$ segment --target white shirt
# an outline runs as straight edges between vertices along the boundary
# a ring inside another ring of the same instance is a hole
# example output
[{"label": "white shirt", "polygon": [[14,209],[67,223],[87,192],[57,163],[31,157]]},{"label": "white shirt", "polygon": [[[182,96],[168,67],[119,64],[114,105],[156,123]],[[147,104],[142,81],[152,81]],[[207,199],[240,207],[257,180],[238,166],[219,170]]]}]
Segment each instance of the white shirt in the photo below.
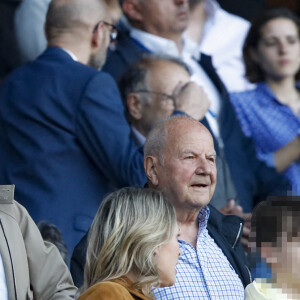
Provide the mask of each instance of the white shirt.
[{"label": "white shirt", "polygon": [[8,300],[8,293],[7,289],[6,280],[5,272],[2,257],[0,253],[0,299],[3,300]]},{"label": "white shirt", "polygon": [[205,0],[205,9],[207,16],[207,20],[202,34],[202,38],[199,45],[189,39],[187,51],[191,53],[197,52],[196,49],[208,55],[212,56],[213,64],[222,80],[230,92],[250,89],[254,87],[245,77],[245,69],[242,57],[242,49],[244,41],[250,27],[250,23],[244,19],[235,15],[229,13],[222,9],[216,0]]},{"label": "white shirt", "polygon": [[[131,26],[130,32],[131,37],[139,42],[148,50],[153,53],[158,54],[162,54],[171,56],[176,57],[181,59],[189,66],[192,73],[191,79],[197,83],[202,86],[208,97],[211,102],[210,110],[212,111],[214,115],[218,116],[221,100],[220,95],[217,89],[206,73],[201,67],[197,61],[193,58],[190,52],[185,51],[184,46],[182,52],[180,53],[175,42],[137,29],[132,27]],[[216,137],[219,137],[219,130],[217,120],[210,113],[206,113],[207,119]],[[183,35],[182,43],[185,44],[185,38]],[[198,55],[197,59],[199,59],[200,52],[198,51]]]}]

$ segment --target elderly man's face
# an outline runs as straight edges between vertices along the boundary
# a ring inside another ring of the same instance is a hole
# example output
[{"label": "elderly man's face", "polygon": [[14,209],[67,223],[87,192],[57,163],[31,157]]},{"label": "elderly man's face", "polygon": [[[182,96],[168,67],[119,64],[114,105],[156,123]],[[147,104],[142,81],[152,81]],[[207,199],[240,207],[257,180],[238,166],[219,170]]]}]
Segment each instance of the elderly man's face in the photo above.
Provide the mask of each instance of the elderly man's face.
[{"label": "elderly man's face", "polygon": [[188,24],[189,16],[189,9],[188,0],[141,0],[139,6],[140,4],[140,12],[145,31],[159,36],[168,37],[173,34],[181,34],[186,28]]},{"label": "elderly man's face", "polygon": [[155,93],[148,93],[149,98],[147,102],[143,102],[141,106],[141,112],[140,119],[136,121],[142,134],[146,136],[157,122],[171,115],[175,109],[174,102],[174,98],[172,98],[175,88],[180,84],[186,84],[190,79],[189,73],[182,67],[172,62],[166,61],[160,61],[148,72],[148,81],[149,91]]},{"label": "elderly man's face", "polygon": [[216,182],[216,169],[215,158],[216,154],[214,148],[213,140],[207,129],[203,127],[200,123],[196,123],[191,121],[184,121],[168,129],[164,154],[164,161],[163,165],[159,165],[157,169],[158,184],[157,188],[161,189],[176,208],[187,210],[191,210],[200,209],[208,204],[214,193]]}]

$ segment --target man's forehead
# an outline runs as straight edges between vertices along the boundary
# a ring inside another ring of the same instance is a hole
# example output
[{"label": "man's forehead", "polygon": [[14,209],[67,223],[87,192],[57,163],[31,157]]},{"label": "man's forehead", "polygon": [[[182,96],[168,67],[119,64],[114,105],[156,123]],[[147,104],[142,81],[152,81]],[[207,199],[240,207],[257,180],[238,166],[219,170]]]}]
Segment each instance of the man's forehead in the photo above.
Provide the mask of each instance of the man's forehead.
[{"label": "man's forehead", "polygon": [[201,150],[211,154],[215,154],[213,139],[210,133],[204,126],[199,123],[199,126],[195,125],[190,126],[182,124],[180,126],[176,126],[171,130],[167,130],[166,143],[166,150],[171,151],[176,150],[176,152],[197,151]]}]

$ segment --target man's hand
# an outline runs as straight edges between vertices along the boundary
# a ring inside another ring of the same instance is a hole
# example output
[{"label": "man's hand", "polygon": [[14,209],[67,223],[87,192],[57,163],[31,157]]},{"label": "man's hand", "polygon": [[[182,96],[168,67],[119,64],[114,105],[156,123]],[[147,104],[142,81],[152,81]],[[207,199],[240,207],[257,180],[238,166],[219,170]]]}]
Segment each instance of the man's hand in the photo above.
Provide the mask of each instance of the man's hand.
[{"label": "man's hand", "polygon": [[236,205],[235,200],[231,199],[226,206],[225,206],[219,210],[222,213],[226,215],[236,215],[244,219],[245,220],[243,230],[241,242],[246,252],[248,249],[248,242],[250,233],[250,229],[251,213],[243,213],[243,209],[240,205]]},{"label": "man's hand", "polygon": [[207,96],[202,87],[194,82],[189,82],[185,84],[179,83],[174,90],[173,94],[175,101],[175,109],[182,111],[191,117],[197,120],[202,120],[205,114],[208,110],[210,106],[210,101]]}]

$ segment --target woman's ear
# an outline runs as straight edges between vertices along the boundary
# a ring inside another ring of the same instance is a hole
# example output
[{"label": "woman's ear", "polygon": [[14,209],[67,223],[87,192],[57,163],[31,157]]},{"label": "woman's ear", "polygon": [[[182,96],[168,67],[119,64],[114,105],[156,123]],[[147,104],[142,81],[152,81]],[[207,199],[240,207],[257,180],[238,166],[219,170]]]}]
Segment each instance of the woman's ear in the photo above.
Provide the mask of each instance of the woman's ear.
[{"label": "woman's ear", "polygon": [[159,254],[159,247],[156,247],[153,253],[154,257],[157,257]]}]

